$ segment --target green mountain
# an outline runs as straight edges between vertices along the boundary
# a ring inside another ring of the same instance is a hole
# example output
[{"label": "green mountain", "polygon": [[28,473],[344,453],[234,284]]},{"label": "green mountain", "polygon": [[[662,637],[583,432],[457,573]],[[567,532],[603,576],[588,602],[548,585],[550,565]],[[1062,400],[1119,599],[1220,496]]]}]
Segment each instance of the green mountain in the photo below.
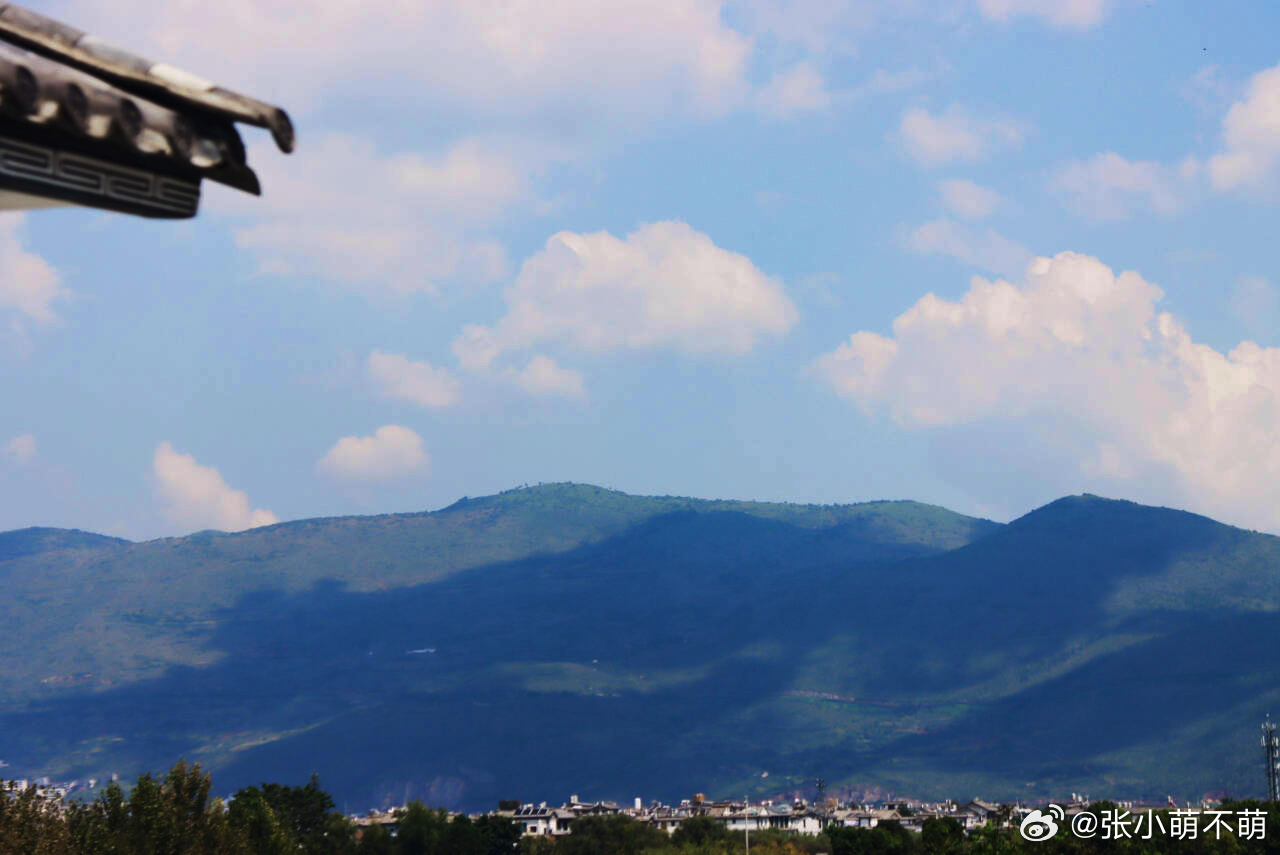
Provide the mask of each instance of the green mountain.
[{"label": "green mountain", "polygon": [[163,768],[180,755],[209,764],[220,787],[320,774],[326,787],[353,808],[414,797],[452,806],[487,807],[498,798],[561,799],[571,793],[619,798],[804,791],[817,775],[849,792],[998,797],[1091,794],[1195,798],[1210,790],[1257,793],[1256,722],[1279,697],[1280,654],[1270,642],[1280,628],[1280,540],[1181,512],[1086,496],[1061,499],[1004,526],[912,502],[810,506],[631,496],[584,485],[548,485],[463,501],[433,513],[300,521],[240,533],[34,551],[0,560],[6,633],[0,645],[0,755],[17,775],[65,778]]},{"label": "green mountain", "polygon": [[31,527],[7,532],[0,532],[0,561],[41,553],[67,550],[104,548],[115,545],[126,545],[130,541],[88,532],[44,527]]}]

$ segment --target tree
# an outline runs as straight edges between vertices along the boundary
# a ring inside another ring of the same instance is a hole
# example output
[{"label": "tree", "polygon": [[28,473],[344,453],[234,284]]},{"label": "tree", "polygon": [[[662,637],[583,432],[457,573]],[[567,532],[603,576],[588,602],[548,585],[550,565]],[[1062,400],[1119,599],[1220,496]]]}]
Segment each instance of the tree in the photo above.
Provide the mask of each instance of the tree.
[{"label": "tree", "polygon": [[420,800],[414,800],[407,807],[398,819],[395,841],[395,852],[399,855],[443,855],[447,850],[443,849],[441,844],[448,824],[446,811],[442,809],[430,810]]},{"label": "tree", "polygon": [[917,844],[917,839],[897,822],[882,822],[872,829],[829,826],[827,832],[832,848],[832,855],[902,855],[915,851]]},{"label": "tree", "polygon": [[232,803],[246,797],[255,803],[260,799],[266,806],[291,843],[308,853],[332,852],[335,845],[353,839],[353,832],[346,820],[334,810],[335,805],[330,795],[320,788],[318,776],[313,775],[308,783],[302,787],[263,782],[260,787],[245,787],[236,793]]},{"label": "tree", "polygon": [[262,792],[256,787],[249,787],[238,791],[232,800],[228,812],[228,824],[243,838],[251,852],[263,855],[282,855],[296,849],[296,845],[286,828],[281,825]]},{"label": "tree", "polygon": [[689,846],[702,847],[729,840],[733,836],[724,824],[714,819],[704,816],[696,816],[682,821],[672,835],[671,842],[679,847]]},{"label": "tree", "polygon": [[622,813],[608,816],[586,816],[573,821],[571,834],[559,841],[556,848],[567,855],[596,855],[603,852],[612,855],[637,855],[649,847],[657,848],[668,842],[667,834],[647,826]]},{"label": "tree", "polygon": [[953,817],[932,818],[924,819],[921,832],[921,842],[923,851],[932,855],[936,853],[948,853],[959,850],[964,844],[964,830],[962,824]]},{"label": "tree", "polygon": [[468,816],[460,814],[452,818],[444,830],[441,837],[441,851],[446,852],[450,855],[487,855],[487,848],[480,832]]},{"label": "tree", "polygon": [[394,838],[381,824],[372,824],[360,830],[358,838],[359,842],[358,852],[362,855],[395,855]]},{"label": "tree", "polygon": [[485,855],[509,855],[520,840],[521,832],[519,828],[510,818],[491,814],[479,817],[475,822],[475,826],[483,842]]},{"label": "tree", "polygon": [[126,855],[130,850],[126,847],[130,820],[128,801],[121,787],[114,781],[106,785],[93,801],[87,804],[73,805],[67,816],[73,851],[99,853],[103,855]]},{"label": "tree", "polygon": [[33,785],[19,789],[13,781],[0,787],[0,855],[60,855],[71,852],[66,825],[61,821],[58,811],[60,801]]}]

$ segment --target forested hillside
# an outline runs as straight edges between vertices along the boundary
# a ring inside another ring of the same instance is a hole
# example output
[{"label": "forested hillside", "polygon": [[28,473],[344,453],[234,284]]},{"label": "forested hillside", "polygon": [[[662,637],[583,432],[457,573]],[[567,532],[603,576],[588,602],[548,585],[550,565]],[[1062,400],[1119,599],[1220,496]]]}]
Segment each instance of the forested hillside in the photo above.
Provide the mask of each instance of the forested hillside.
[{"label": "forested hillside", "polygon": [[32,655],[3,657],[7,704],[0,720],[0,755],[18,776],[80,777],[163,767],[176,756],[202,761],[231,789],[264,780],[303,780],[317,771],[340,803],[354,808],[417,799],[452,807],[488,808],[500,798],[679,798],[693,792],[764,795],[805,790],[821,774],[836,792],[1031,798],[1066,793],[1197,797],[1210,790],[1257,794],[1256,726],[1280,697],[1273,640],[1280,627],[1280,540],[1177,511],[1085,496],[1064,498],[1003,526],[908,501],[822,507],[636,497],[579,485],[550,485],[460,502],[436,513],[296,522],[253,531],[28,554],[0,562],[12,592],[3,617],[29,635],[3,642]]}]

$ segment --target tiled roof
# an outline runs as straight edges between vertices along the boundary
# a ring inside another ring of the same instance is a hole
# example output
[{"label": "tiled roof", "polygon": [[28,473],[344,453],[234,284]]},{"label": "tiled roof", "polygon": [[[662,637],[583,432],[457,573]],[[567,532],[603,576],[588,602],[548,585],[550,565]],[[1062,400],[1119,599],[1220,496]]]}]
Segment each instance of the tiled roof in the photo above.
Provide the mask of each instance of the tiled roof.
[{"label": "tiled roof", "polygon": [[295,142],[291,121],[283,109],[225,89],[188,72],[143,58],[77,29],[14,4],[0,3],[0,37],[81,69],[137,96],[152,99],[176,109],[210,113],[231,120],[269,129],[282,152],[292,152]]},{"label": "tiled roof", "polygon": [[[244,145],[235,126],[239,122],[268,129],[282,152],[293,151],[295,140],[293,125],[283,109],[223,88],[168,65],[147,60],[72,27],[16,5],[0,2],[0,186],[7,190],[154,216],[191,216],[195,211],[200,180],[207,178],[253,194],[261,192],[258,179],[246,162]],[[76,162],[61,164],[64,155]]]}]

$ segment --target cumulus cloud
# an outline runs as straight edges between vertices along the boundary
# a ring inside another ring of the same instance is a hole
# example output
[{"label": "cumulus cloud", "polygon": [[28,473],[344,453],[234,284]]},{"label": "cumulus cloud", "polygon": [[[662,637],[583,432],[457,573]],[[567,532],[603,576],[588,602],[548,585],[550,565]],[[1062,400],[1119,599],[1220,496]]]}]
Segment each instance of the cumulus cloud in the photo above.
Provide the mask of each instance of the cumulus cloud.
[{"label": "cumulus cloud", "polygon": [[898,137],[909,155],[924,166],[935,166],[957,161],[975,161],[988,156],[995,151],[1020,146],[1026,137],[1026,130],[1022,123],[1006,118],[986,118],[975,116],[959,105],[953,105],[945,111],[935,115],[922,108],[911,109],[904,113],[899,126]]},{"label": "cumulus cloud", "polygon": [[991,215],[1001,202],[1000,196],[995,191],[965,179],[954,179],[941,182],[939,186],[940,194],[945,205],[953,213],[966,219],[982,219]]},{"label": "cumulus cloud", "polygon": [[3,447],[4,456],[13,463],[21,465],[31,461],[37,455],[37,444],[35,435],[29,433],[16,436],[9,440]]},{"label": "cumulus cloud", "polygon": [[192,455],[178,453],[167,440],[156,448],[153,460],[153,472],[158,493],[166,504],[165,513],[173,522],[192,528],[211,528],[226,531],[237,531],[278,523],[277,517],[269,510],[251,508],[247,493],[228,486],[216,468],[200,465]]},{"label": "cumulus cloud", "polygon": [[1018,276],[1033,256],[1028,249],[991,228],[981,228],[956,222],[946,217],[920,225],[907,238],[907,247],[921,254],[940,254],[954,258],[967,266],[1007,276]]},{"label": "cumulus cloud", "polygon": [[429,464],[429,458],[420,435],[408,428],[398,425],[384,425],[371,436],[350,436],[342,438],[325,453],[316,466],[322,471],[341,478],[356,480],[385,480],[410,475],[425,470]]},{"label": "cumulus cloud", "polygon": [[746,354],[762,336],[781,336],[795,324],[797,313],[780,282],[758,270],[747,257],[717,247],[710,238],[681,222],[667,221],[643,226],[622,240],[606,232],[586,234],[562,232],[551,237],[543,249],[528,259],[505,294],[507,314],[491,327],[468,325],[454,342],[454,351],[469,370],[484,370],[504,352],[525,349],[549,340],[587,351],[667,348],[689,353]]},{"label": "cumulus cloud", "polygon": [[461,384],[447,369],[436,367],[424,362],[415,362],[402,355],[373,351],[367,357],[367,369],[369,376],[384,396],[410,401],[424,407],[442,408],[451,406],[459,401]]},{"label": "cumulus cloud", "polygon": [[1253,75],[1244,99],[1232,105],[1222,123],[1223,151],[1211,158],[1208,164],[1210,179],[1216,190],[1256,189],[1260,184],[1273,185],[1275,167],[1280,160],[1280,64]]},{"label": "cumulus cloud", "polygon": [[529,394],[536,396],[555,396],[581,399],[585,397],[585,385],[581,373],[575,370],[562,368],[556,361],[544,355],[535,355],[523,369],[513,374],[513,379],[519,387]]},{"label": "cumulus cloud", "polygon": [[292,105],[378,98],[389,79],[428,102],[465,103],[469,109],[504,114],[522,110],[534,115],[563,104],[578,109],[653,113],[675,109],[715,112],[740,100],[746,87],[744,76],[752,50],[752,40],[724,24],[720,0],[626,0],[609,4],[606,14],[595,0],[560,0],[554,3],[512,3],[505,0],[411,3],[394,0],[318,0],[304,4],[282,0],[227,0],[213,5],[186,0],[161,4],[143,0],[119,0],[108,7],[88,0],[61,0],[67,19],[88,30],[224,84]]},{"label": "cumulus cloud", "polygon": [[1086,161],[1074,161],[1060,168],[1052,180],[1052,186],[1066,197],[1071,206],[1086,216],[1099,221],[1125,220],[1137,213],[1149,211],[1164,215],[1173,214],[1185,205],[1186,198],[1199,171],[1199,164],[1188,157],[1176,167],[1149,161],[1130,161],[1113,152],[1099,153]]},{"label": "cumulus cloud", "polygon": [[1081,30],[1088,29],[1102,22],[1106,15],[1108,3],[1104,0],[978,0],[978,8],[985,18],[1004,22],[1017,17],[1036,17],[1058,27]]},{"label": "cumulus cloud", "polygon": [[831,98],[821,74],[809,62],[801,62],[774,75],[770,82],[757,93],[757,105],[762,112],[776,118],[786,118],[802,113],[824,109],[830,105]]},{"label": "cumulus cloud", "polygon": [[[1033,261],[1022,284],[974,278],[967,294],[955,303],[928,294],[893,322],[892,337],[859,331],[836,350],[817,359],[812,369],[839,393],[870,410],[884,408],[899,425],[943,435],[981,425],[966,453],[994,469],[1005,446],[991,437],[1011,433],[1047,450],[1031,468],[1065,468],[1074,483],[1121,491],[1147,501],[1178,502],[1238,523],[1280,529],[1280,449],[1274,442],[1274,426],[1280,422],[1280,350],[1243,342],[1226,354],[1193,340],[1176,318],[1155,309],[1163,292],[1133,271],[1117,274],[1097,259],[1069,252]],[[981,478],[968,487],[984,490]]]},{"label": "cumulus cloud", "polygon": [[489,283],[507,274],[505,251],[489,234],[489,228],[519,205],[532,200],[529,179],[553,154],[501,140],[466,139],[430,156],[416,153],[383,154],[368,139],[333,133],[310,142],[288,160],[265,150],[252,158],[269,190],[262,199],[226,194],[210,197],[211,209],[235,219],[237,243],[257,254],[263,272],[284,275],[314,274],[358,289],[388,289],[399,292],[436,291],[444,281]]},{"label": "cumulus cloud", "polygon": [[44,259],[24,248],[21,234],[24,218],[23,214],[0,214],[0,308],[12,309],[35,321],[48,322],[55,318],[52,305],[55,300],[66,295],[58,274]]}]

